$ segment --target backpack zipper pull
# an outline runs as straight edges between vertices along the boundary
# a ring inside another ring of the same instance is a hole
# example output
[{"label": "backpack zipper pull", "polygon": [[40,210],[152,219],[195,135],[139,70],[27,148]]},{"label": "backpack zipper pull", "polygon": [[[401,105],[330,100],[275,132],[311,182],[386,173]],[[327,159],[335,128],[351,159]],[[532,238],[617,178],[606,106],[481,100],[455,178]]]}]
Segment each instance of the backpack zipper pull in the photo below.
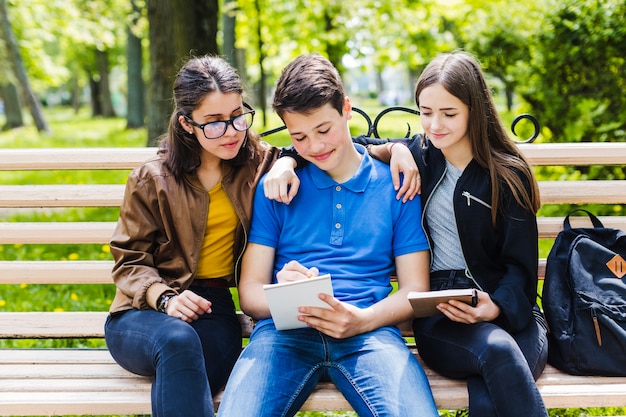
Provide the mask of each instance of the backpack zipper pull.
[{"label": "backpack zipper pull", "polygon": [[596,314],[595,309],[591,309],[592,318],[596,335],[596,339],[599,346],[602,346],[602,340],[598,319]]}]

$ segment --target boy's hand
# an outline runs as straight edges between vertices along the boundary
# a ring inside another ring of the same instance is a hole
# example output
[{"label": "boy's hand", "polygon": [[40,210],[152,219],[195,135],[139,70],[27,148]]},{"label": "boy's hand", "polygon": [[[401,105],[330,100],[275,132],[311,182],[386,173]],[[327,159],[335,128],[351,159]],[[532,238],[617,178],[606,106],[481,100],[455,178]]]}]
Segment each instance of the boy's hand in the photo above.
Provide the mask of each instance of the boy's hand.
[{"label": "boy's hand", "polygon": [[286,282],[302,280],[318,276],[319,275],[319,271],[316,267],[308,268],[296,261],[292,260],[285,264],[281,270],[277,273],[276,277],[278,282]]},{"label": "boy's hand", "polygon": [[373,322],[369,316],[373,313],[373,308],[361,309],[350,304],[342,302],[328,294],[320,293],[319,298],[328,304],[331,308],[330,310],[325,308],[306,306],[299,307],[299,312],[303,314],[297,318],[313,328],[329,336],[339,339],[345,338],[364,333],[372,330],[368,324]]}]

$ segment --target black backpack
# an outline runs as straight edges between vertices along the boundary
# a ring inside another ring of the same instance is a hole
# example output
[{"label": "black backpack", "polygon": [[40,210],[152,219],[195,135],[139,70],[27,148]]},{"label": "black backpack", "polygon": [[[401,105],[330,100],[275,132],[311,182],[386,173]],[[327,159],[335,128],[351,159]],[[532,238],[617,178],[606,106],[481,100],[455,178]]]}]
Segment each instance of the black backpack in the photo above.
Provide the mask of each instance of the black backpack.
[{"label": "black backpack", "polygon": [[[560,370],[577,375],[626,376],[626,234],[620,229],[605,228],[598,218],[585,210],[578,209],[569,213],[564,220],[563,230],[558,235],[547,259],[542,301],[543,308],[549,329],[549,349],[548,362]],[[594,228],[571,228],[569,219],[570,215],[578,211],[586,213],[592,221]]]}]

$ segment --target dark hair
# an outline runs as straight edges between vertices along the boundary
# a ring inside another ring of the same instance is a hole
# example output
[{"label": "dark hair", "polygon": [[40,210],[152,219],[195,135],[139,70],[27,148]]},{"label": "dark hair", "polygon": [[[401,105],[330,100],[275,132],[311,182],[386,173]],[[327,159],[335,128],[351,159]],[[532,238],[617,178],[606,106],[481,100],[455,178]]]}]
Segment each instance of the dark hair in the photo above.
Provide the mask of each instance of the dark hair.
[{"label": "dark hair", "polygon": [[319,108],[328,103],[342,115],[345,97],[345,93],[341,78],[337,70],[330,61],[318,54],[314,53],[300,56],[286,66],[276,84],[272,107],[282,119],[284,112],[297,113],[307,113]]},{"label": "dark hair", "polygon": [[492,220],[495,225],[500,199],[500,187],[504,184],[511,190],[516,201],[525,208],[535,213],[540,208],[540,199],[537,183],[527,162],[517,146],[509,137],[497,112],[493,98],[477,60],[469,53],[458,51],[453,53],[441,54],[431,61],[420,76],[415,89],[415,100],[419,109],[419,94],[426,88],[435,84],[440,84],[451,94],[467,105],[469,109],[468,134],[474,159],[483,167],[489,171],[492,185]]},{"label": "dark hair", "polygon": [[[194,172],[201,164],[200,156],[202,148],[198,140],[205,140],[189,134],[178,121],[180,115],[189,117],[207,95],[215,92],[244,94],[242,81],[234,68],[226,61],[220,57],[207,55],[191,58],[179,71],[173,84],[173,95],[174,109],[171,115],[167,132],[161,139],[160,146],[166,154],[165,164],[173,174],[177,181],[181,181],[184,174]],[[236,157],[224,162],[237,166],[250,160],[258,153],[260,148],[258,136],[249,130],[246,133],[247,139]]]}]

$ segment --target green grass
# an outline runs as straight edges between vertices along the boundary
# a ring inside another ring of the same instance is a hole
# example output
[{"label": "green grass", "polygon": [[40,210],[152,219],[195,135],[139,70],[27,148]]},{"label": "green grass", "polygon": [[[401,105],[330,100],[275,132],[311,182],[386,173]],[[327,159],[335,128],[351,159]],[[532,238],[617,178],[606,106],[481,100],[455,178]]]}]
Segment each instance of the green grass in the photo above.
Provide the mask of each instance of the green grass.
[{"label": "green grass", "polygon": [[[92,119],[86,109],[76,114],[69,108],[46,109],[45,113],[51,128],[51,134],[40,134],[31,126],[0,133],[0,147],[9,148],[85,147],[143,147],[146,142],[146,129],[126,130],[124,118]],[[115,292],[114,285],[10,285],[0,285],[0,311],[107,311]],[[107,245],[18,245],[0,245],[0,260],[93,260],[112,259]],[[129,171],[116,171],[77,171],[1,172],[1,184],[84,183],[124,183]],[[7,214],[0,209],[0,221],[115,221],[119,213],[118,209],[59,209]],[[410,123],[412,133],[419,132],[419,120],[417,116],[400,113],[386,115],[378,130],[382,137],[402,137],[406,132],[406,121]],[[103,340],[0,340],[0,347],[100,347],[104,345]],[[550,409],[550,415],[554,417],[569,417],[626,415],[626,408],[595,408],[591,409]],[[351,122],[352,135],[365,134],[368,125],[361,116],[355,113]],[[284,131],[264,139],[278,147],[291,143],[289,137]],[[268,116],[268,127],[260,127],[261,116],[257,116],[254,127],[260,131],[282,125],[276,115]],[[301,412],[298,417],[355,416],[355,412],[335,413]],[[370,101],[352,102],[356,106],[367,110],[368,114],[375,115],[383,109]],[[543,169],[538,174],[539,178],[578,175],[570,171],[547,171]],[[555,216],[563,216],[569,208],[557,207],[545,207],[541,210]],[[587,207],[597,213],[602,210],[617,214],[623,213],[624,207]],[[542,257],[546,256],[552,244],[552,240],[545,240],[540,243]],[[468,415],[464,410],[458,411],[441,411],[441,415],[447,417]],[[510,120],[513,115],[503,114],[505,120]],[[524,136],[525,129],[520,126],[520,135]]]}]

